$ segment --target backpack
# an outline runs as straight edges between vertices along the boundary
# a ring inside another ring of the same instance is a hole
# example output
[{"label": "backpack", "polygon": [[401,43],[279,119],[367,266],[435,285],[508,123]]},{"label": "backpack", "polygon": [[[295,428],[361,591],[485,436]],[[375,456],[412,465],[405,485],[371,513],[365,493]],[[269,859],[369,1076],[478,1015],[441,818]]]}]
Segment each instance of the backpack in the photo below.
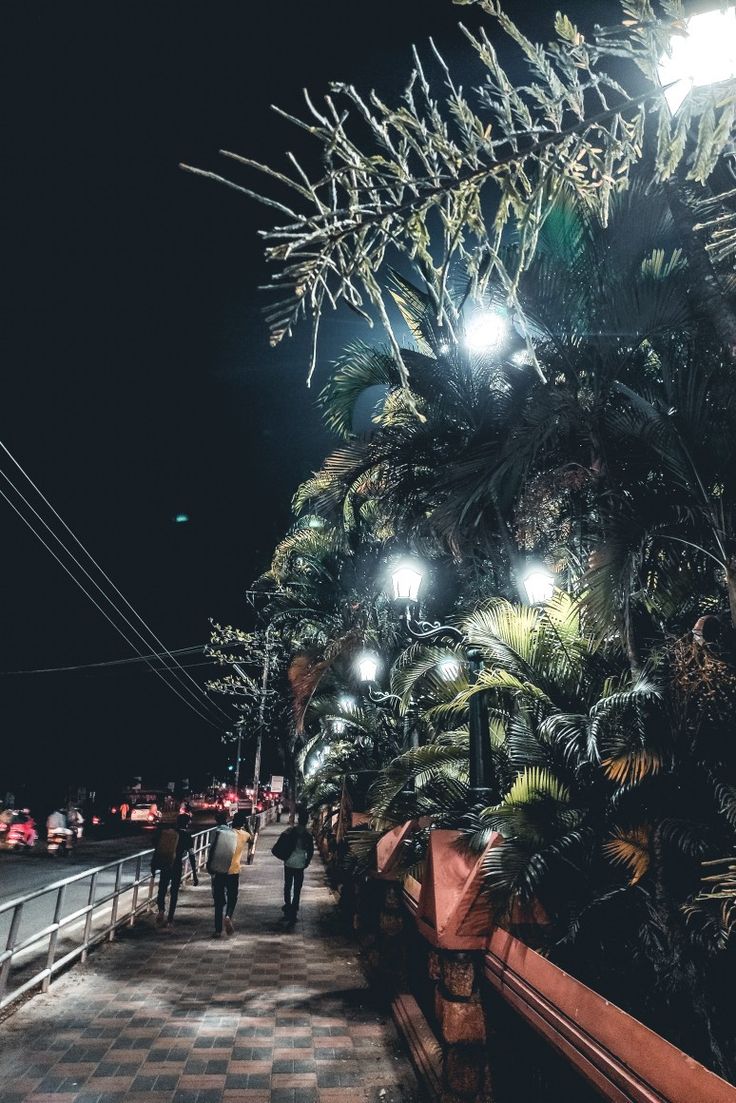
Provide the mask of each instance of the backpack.
[{"label": "backpack", "polygon": [[228,874],[235,852],[236,844],[239,840],[237,832],[230,828],[220,827],[215,831],[207,865],[208,872]]},{"label": "backpack", "polygon": [[152,869],[169,869],[174,866],[177,852],[177,848],[179,840],[179,832],[174,828],[168,827],[162,829],[157,840],[152,862]]},{"label": "backpack", "polygon": [[296,845],[292,850],[291,854],[287,857],[284,864],[288,869],[304,870],[308,865],[310,861],[310,856],[301,844],[300,838]]},{"label": "backpack", "polygon": [[297,834],[295,828],[291,827],[283,831],[272,848],[271,852],[278,860],[285,861],[290,856],[296,845],[297,841]]}]

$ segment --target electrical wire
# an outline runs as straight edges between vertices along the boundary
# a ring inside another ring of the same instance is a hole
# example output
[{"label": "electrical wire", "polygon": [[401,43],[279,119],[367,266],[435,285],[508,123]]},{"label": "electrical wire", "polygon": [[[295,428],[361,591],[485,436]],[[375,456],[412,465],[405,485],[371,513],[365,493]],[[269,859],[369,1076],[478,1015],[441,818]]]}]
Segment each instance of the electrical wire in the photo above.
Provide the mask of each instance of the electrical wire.
[{"label": "electrical wire", "polygon": [[[96,600],[44,539],[0,486],[0,495],[7,501],[10,506],[75,583],[135,652],[141,654],[136,646]],[[202,712],[179,692],[177,688],[166,680],[162,671],[152,665],[149,660],[148,664],[164,683],[171,690],[191,709],[202,719],[213,727],[219,730],[219,725]]]},{"label": "electrical wire", "polygon": [[[150,643],[132,623],[86,569],[18,488],[4,471],[0,470],[0,476],[6,480],[20,498],[82,572],[89,580],[102,597],[143,643],[150,647]],[[163,667],[195,701],[200,706],[200,700],[183,681],[175,670],[163,663]],[[131,643],[131,641],[124,637],[131,645],[138,655],[142,654],[139,648]],[[206,699],[208,706],[210,701]],[[191,676],[187,675],[192,682]]]},{"label": "electrical wire", "polygon": [[[154,659],[161,658],[164,653],[154,652],[150,654],[111,660],[51,667],[4,671],[0,671],[0,677],[30,674],[55,673],[89,669],[121,666],[139,663]],[[203,652],[205,645],[195,645],[187,648],[172,649],[172,654],[183,655],[192,655]]]},{"label": "electrical wire", "polygon": [[[124,622],[146,646],[150,647],[150,643],[122,611],[77,558],[23,494],[4,471],[0,470],[0,474],[9,484],[18,496],[38,519],[69,557],[89,580],[101,596]],[[202,704],[198,696],[185,683],[176,670],[164,663],[164,668],[175,678],[180,685],[198,705]],[[212,704],[202,689],[188,673],[186,676],[199,692],[204,699],[205,705],[210,709]],[[217,711],[227,718],[227,714],[216,704]],[[142,654],[138,647],[134,645],[134,649],[138,655]],[[90,555],[86,553],[89,559],[98,566]],[[0,441],[0,447],[7,451],[4,445]],[[167,655],[171,653],[165,650],[165,645],[161,644]],[[155,635],[151,633],[159,644],[161,643]],[[146,628],[145,622],[139,618]],[[104,576],[104,571],[99,568]],[[35,484],[31,483],[35,489]],[[178,663],[178,659],[173,661]]]},{"label": "electrical wire", "polygon": [[[230,719],[227,714],[216,702],[212,702],[199,684],[181,666],[164,644],[119,589],[83,544],[3,442],[0,440],[0,447],[66,530],[81,550],[121,599],[158,645],[181,670],[209,708],[214,707],[229,723]],[[32,510],[67,553],[84,572],[111,605],[115,608],[115,602],[106,594],[37,512],[14,485],[7,474],[0,472],[13,488]],[[115,610],[143,642],[148,642],[120,610]]]}]

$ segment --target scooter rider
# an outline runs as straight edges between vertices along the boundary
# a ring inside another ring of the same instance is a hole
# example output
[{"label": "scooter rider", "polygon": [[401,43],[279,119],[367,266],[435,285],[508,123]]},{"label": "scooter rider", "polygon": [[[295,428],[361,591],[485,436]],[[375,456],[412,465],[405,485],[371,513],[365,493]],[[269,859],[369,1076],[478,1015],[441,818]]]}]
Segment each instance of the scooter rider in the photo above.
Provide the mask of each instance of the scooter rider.
[{"label": "scooter rider", "polygon": [[74,833],[76,840],[82,839],[83,827],[85,821],[80,809],[70,805],[68,810],[67,821],[69,827]]},{"label": "scooter rider", "polygon": [[68,825],[67,816],[65,812],[62,808],[58,807],[48,816],[46,824],[47,833],[59,830],[68,830]]}]

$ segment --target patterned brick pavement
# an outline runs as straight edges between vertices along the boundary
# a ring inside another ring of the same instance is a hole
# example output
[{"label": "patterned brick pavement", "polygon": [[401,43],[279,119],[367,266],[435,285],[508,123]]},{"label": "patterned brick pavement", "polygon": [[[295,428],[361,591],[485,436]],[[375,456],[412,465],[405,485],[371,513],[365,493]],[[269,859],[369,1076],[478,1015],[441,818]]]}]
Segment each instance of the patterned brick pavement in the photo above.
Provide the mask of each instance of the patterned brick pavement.
[{"label": "patterned brick pavement", "polygon": [[254,865],[244,870],[233,937],[212,940],[212,907],[208,878],[182,892],[174,931],[158,931],[147,919],[56,981],[47,995],[37,995],[0,1026],[0,1100],[4,1103],[360,1103],[417,1103],[416,1081],[388,1014],[371,999],[352,946],[339,931],[338,916],[318,858],[307,872],[302,898],[302,914],[291,931],[280,916],[282,865],[269,855],[278,827],[272,826],[263,833]]}]

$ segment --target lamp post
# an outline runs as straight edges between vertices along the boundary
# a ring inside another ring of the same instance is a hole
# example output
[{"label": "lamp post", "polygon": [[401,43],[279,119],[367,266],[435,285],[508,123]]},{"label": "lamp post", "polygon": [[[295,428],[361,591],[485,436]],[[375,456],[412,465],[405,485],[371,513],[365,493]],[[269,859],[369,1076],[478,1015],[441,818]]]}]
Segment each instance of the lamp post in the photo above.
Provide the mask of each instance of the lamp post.
[{"label": "lamp post", "polygon": [[[365,652],[358,656],[356,664],[360,681],[370,701],[376,704],[383,704],[393,700],[401,705],[402,699],[399,695],[380,691],[376,689],[375,683],[379,667],[378,657],[374,654],[369,652]],[[405,747],[409,742],[413,750],[419,746],[418,734],[415,726],[410,728],[411,720],[408,708],[404,715],[404,741]],[[414,792],[414,783],[412,779],[406,783],[403,793],[408,796]]]},{"label": "lamp post", "polygon": [[686,33],[682,35],[673,35],[668,52],[661,59],[659,65],[659,77],[671,112],[675,114],[691,91],[696,88],[720,83],[736,77],[736,5],[720,3],[690,15],[686,20]]},{"label": "lamp post", "polygon": [[[401,563],[392,573],[392,584],[394,599],[404,605],[404,619],[407,630],[413,639],[429,641],[445,637],[462,645],[470,670],[471,682],[475,682],[483,669],[482,653],[478,649],[468,645],[467,637],[457,627],[437,622],[432,623],[416,619],[415,614],[418,605],[423,573],[420,566],[414,563]],[[493,769],[490,752],[490,736],[488,718],[482,693],[472,694],[469,706],[470,788],[473,805],[488,804],[492,797],[493,785]],[[461,667],[457,659],[448,657],[442,664],[441,674],[449,681],[458,676]]]},{"label": "lamp post", "polygon": [[380,662],[378,656],[371,652],[363,652],[358,657],[356,663],[359,680],[370,700],[376,704],[381,704],[390,700],[401,701],[401,697],[396,694],[386,693],[376,689],[376,682]]},{"label": "lamp post", "polygon": [[530,606],[543,605],[548,603],[553,596],[555,585],[553,576],[547,571],[542,568],[532,568],[524,575],[523,582]]},{"label": "lamp post", "polygon": [[[722,0],[710,0],[704,5],[699,3],[696,10],[684,20],[684,34],[672,35],[669,48],[659,61],[658,74],[672,116],[677,117],[684,102],[695,89],[721,84],[736,77],[736,4]],[[670,209],[691,276],[691,291],[698,305],[711,324],[719,341],[736,356],[736,311],[723,290],[720,276],[709,250],[711,243],[695,228],[703,219],[688,189],[684,165],[680,165],[676,173],[664,184]],[[721,163],[732,178],[736,179],[736,162],[732,144],[724,149]],[[707,199],[710,189],[706,187],[703,193]]]}]

